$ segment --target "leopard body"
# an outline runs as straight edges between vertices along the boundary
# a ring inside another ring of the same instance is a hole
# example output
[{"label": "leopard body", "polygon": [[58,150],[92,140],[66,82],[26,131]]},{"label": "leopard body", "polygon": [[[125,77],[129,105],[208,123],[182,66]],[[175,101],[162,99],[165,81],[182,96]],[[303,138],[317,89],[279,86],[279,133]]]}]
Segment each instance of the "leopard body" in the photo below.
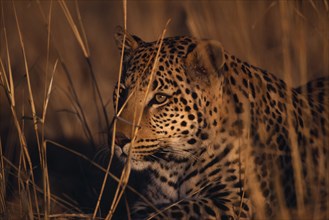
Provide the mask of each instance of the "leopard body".
[{"label": "leopard body", "polygon": [[309,211],[322,210],[327,216],[328,200],[328,178],[326,173],[328,152],[329,79],[325,78],[314,80],[299,88],[292,88],[275,75],[241,60],[225,51],[219,42],[211,40],[201,40],[190,37],[173,37],[150,43],[142,40],[121,30],[115,35],[121,51],[125,37],[122,74],[120,80],[119,94],[114,90],[117,113],[116,155],[129,164],[134,172],[147,171],[151,177],[151,182],[145,183],[144,195],[149,200],[136,202],[132,215],[134,219],[225,219],[280,218],[285,208],[310,207]]}]

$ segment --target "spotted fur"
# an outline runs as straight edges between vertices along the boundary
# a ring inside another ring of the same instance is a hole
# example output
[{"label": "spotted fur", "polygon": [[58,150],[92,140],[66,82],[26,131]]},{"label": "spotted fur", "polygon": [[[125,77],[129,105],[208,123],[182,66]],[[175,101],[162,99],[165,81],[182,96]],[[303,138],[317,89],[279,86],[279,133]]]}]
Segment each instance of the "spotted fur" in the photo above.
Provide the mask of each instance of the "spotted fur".
[{"label": "spotted fur", "polygon": [[[133,170],[145,170],[151,175],[151,183],[146,183],[144,194],[153,206],[141,201],[134,204],[133,219],[165,219],[248,219],[264,216],[268,218],[278,218],[282,206],[295,209],[299,200],[305,205],[311,205],[311,210],[326,210],[328,180],[326,176],[328,152],[328,98],[329,80],[325,78],[313,81],[304,86],[294,89],[273,74],[242,61],[226,52],[217,41],[201,40],[190,37],[164,38],[159,49],[160,42],[145,42],[133,35],[126,34],[123,69],[120,81],[119,109],[124,108],[117,117],[116,155],[124,161],[128,158]],[[124,33],[121,29],[115,36],[121,51]],[[298,191],[297,180],[302,180],[302,191]],[[262,207],[264,211],[263,215],[259,214],[255,207]],[[298,197],[298,192],[304,192],[303,198]]]}]

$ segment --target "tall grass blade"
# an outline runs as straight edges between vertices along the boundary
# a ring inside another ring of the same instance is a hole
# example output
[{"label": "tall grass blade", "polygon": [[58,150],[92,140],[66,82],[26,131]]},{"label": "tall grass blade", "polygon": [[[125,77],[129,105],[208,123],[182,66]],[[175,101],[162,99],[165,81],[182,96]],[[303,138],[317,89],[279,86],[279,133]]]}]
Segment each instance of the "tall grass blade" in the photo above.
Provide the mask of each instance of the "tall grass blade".
[{"label": "tall grass blade", "polygon": [[76,39],[78,42],[82,50],[85,57],[89,57],[90,55],[86,46],[87,45],[86,42],[84,42],[82,37],[81,36],[79,31],[68,8],[65,0],[59,0],[58,2],[72,30]]},{"label": "tall grass blade", "polygon": [[[293,115],[291,111],[287,111],[289,134],[289,139],[290,137],[292,163],[294,172],[295,186],[296,188],[297,210],[304,210],[304,192],[305,186],[302,184],[304,183],[302,175],[302,167],[300,154],[297,143],[298,138],[296,133],[293,127]],[[284,61],[283,65],[286,81],[290,83],[292,82],[291,75],[291,71],[292,71],[290,58],[288,49],[289,47],[289,23],[288,23],[290,15],[288,11],[288,7],[290,6],[289,2],[285,1],[280,1],[279,4],[281,15],[281,24],[283,33],[282,44],[283,55],[284,57],[283,61]],[[288,106],[292,106],[291,102],[293,94],[288,90],[287,98],[287,102]]]},{"label": "tall grass blade", "polygon": [[[13,1],[13,9],[17,28],[19,37],[20,46],[22,51],[26,76],[28,88],[30,103],[32,114],[36,139],[38,145],[40,160],[41,162],[43,159],[41,154],[40,156],[41,148],[39,141],[38,128],[37,124],[38,122],[35,106],[32,89],[30,78],[29,70],[27,62],[27,60],[24,43],[18,19],[15,4]],[[38,203],[38,199],[36,191],[34,187],[33,188],[34,199],[35,203],[35,207],[37,214],[38,219],[40,219],[40,213]],[[34,182],[34,177],[32,165],[32,164],[31,160],[29,163],[30,167],[30,173],[32,181]],[[25,150],[26,154],[22,154],[29,157],[28,154],[29,154],[27,149]],[[26,146],[25,142],[24,140],[23,147],[24,145]],[[26,188],[27,191],[30,188]]]},{"label": "tall grass blade", "polygon": [[5,214],[7,209],[6,208],[6,182],[5,169],[3,157],[4,157],[2,151],[3,153],[3,150],[1,138],[0,139],[0,212],[1,214]]}]

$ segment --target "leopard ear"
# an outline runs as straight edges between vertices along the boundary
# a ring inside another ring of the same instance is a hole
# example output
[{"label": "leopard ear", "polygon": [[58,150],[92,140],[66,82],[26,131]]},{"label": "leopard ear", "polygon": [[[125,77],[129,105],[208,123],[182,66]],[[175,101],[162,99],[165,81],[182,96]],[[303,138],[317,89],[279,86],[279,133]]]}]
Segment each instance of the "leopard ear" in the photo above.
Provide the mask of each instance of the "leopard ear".
[{"label": "leopard ear", "polygon": [[206,76],[203,74],[212,74],[219,75],[223,67],[225,62],[224,57],[224,50],[220,42],[213,40],[203,40],[198,42],[196,46],[187,56],[186,60],[186,64],[190,73],[191,74],[195,75],[200,78],[204,78]]},{"label": "leopard ear", "polygon": [[[138,37],[134,35],[132,35],[127,32],[120,26],[119,26],[117,27],[116,28],[116,32],[114,36],[117,46],[121,53],[122,49],[122,46],[124,46],[124,51],[124,56],[128,56],[136,49],[137,49],[140,44],[144,42]],[[125,40],[124,45],[123,44],[124,35],[126,37]]]}]

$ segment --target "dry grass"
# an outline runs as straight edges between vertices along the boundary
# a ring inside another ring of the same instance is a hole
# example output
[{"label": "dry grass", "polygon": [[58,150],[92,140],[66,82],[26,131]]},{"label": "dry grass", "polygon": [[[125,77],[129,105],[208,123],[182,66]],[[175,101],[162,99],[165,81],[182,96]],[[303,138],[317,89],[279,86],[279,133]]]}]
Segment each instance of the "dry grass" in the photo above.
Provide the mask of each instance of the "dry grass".
[{"label": "dry grass", "polygon": [[[147,200],[128,184],[130,173],[129,163],[122,169],[113,161],[114,141],[113,136],[115,132],[115,119],[113,134],[109,134],[110,121],[117,111],[116,118],[120,117],[120,110],[112,108],[112,91],[122,67],[122,60],[112,38],[117,24],[123,24],[124,28],[146,40],[159,39],[159,47],[164,36],[189,35],[220,40],[226,49],[241,58],[276,73],[294,86],[304,83],[310,79],[329,74],[329,4],[327,0],[311,1],[182,1],[115,1],[109,2],[101,1],[62,1],[1,1],[0,32],[0,155],[0,216],[10,218],[46,219],[61,218],[103,218],[108,219],[115,218],[126,189],[144,200]],[[301,199],[304,192],[300,172],[296,172],[296,187],[299,197],[297,202],[300,212],[295,216],[302,216],[305,212]],[[93,156],[104,146],[109,146],[110,155],[104,167],[94,161]],[[299,171],[301,166],[297,145],[293,149],[294,168]],[[136,115],[134,125],[138,126],[141,116]],[[283,210],[282,217],[291,218],[291,215]],[[164,27],[168,19],[172,19],[170,25]],[[98,176],[95,181],[88,177]],[[85,172],[85,168],[94,167]]]}]

